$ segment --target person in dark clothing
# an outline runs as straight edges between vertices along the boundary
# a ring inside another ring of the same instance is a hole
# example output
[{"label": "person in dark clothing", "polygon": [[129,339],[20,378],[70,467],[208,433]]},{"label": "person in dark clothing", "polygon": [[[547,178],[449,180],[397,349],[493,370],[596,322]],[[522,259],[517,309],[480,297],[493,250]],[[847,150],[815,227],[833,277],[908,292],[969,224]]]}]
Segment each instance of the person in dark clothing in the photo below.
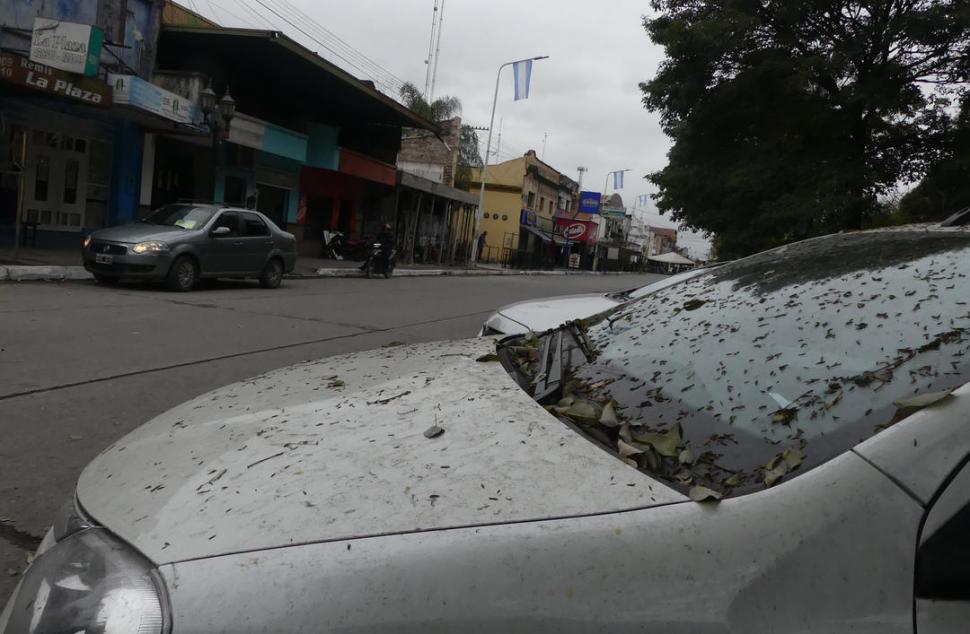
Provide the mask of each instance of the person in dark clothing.
[{"label": "person in dark clothing", "polygon": [[391,252],[394,247],[395,239],[391,231],[391,225],[385,222],[381,228],[380,232],[376,238],[375,242],[380,243],[381,246],[379,254],[381,271],[386,270]]}]

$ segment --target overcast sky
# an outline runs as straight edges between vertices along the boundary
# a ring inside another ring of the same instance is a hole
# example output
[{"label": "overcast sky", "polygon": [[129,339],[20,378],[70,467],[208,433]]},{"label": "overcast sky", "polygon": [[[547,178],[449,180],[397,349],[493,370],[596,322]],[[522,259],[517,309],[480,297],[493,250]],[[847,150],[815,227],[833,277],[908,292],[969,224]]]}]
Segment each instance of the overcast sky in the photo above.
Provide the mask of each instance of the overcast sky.
[{"label": "overcast sky", "polygon": [[[633,207],[639,194],[652,193],[642,176],[664,166],[670,142],[661,132],[657,116],[643,109],[638,83],[652,77],[664,53],[650,42],[642,26],[642,15],[650,10],[647,0],[445,0],[435,96],[454,95],[462,101],[464,123],[487,127],[497,68],[504,62],[540,55],[551,57],[534,63],[530,99],[514,101],[511,68],[503,70],[493,137],[493,152],[501,122],[501,150],[490,162],[506,160],[533,148],[550,165],[577,180],[577,166],[587,166],[582,188],[600,191],[608,171],[629,168],[621,194],[627,207]],[[188,6],[228,26],[266,27],[270,24],[358,76],[365,75],[307,36],[323,39],[310,23],[293,18],[292,4],[395,77],[424,87],[434,0],[180,0]],[[707,240],[686,234],[680,241],[695,257],[707,254]],[[675,226],[669,219],[656,213],[652,202],[639,213],[652,225]],[[483,152],[486,132],[480,133]],[[544,155],[543,134],[548,134]]]}]

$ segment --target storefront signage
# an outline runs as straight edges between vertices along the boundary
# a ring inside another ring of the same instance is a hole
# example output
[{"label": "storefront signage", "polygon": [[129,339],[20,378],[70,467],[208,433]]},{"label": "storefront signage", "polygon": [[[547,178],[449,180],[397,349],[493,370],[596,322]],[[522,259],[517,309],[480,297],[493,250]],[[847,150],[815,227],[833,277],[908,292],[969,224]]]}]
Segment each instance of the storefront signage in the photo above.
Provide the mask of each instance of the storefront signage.
[{"label": "storefront signage", "polygon": [[520,209],[520,225],[529,226],[533,227],[537,226],[537,217],[535,212],[527,209]]},{"label": "storefront signage", "polygon": [[97,75],[102,50],[103,32],[100,27],[46,18],[38,17],[34,19],[30,53],[31,61],[62,70],[87,76]]},{"label": "storefront signage", "polygon": [[107,107],[112,103],[110,88],[105,83],[97,79],[73,75],[46,65],[33,62],[22,56],[10,53],[0,53],[0,79],[15,84],[52,95],[63,97],[96,106]]},{"label": "storefront signage", "polygon": [[202,113],[197,104],[181,96],[164,89],[135,75],[108,74],[108,80],[112,87],[115,103],[126,105],[146,111],[169,120],[188,125],[201,125],[203,118]]},{"label": "storefront signage", "polygon": [[581,191],[579,201],[579,212],[586,213],[595,214],[599,212],[601,197],[600,192]]},{"label": "storefront signage", "polygon": [[597,227],[596,223],[589,221],[574,220],[561,218],[557,218],[556,221],[557,230],[562,234],[563,238],[572,242],[590,242],[596,240]]},{"label": "storefront signage", "polygon": [[624,208],[620,207],[606,207],[604,206],[600,213],[605,218],[617,218],[621,219],[626,217],[626,212]]}]

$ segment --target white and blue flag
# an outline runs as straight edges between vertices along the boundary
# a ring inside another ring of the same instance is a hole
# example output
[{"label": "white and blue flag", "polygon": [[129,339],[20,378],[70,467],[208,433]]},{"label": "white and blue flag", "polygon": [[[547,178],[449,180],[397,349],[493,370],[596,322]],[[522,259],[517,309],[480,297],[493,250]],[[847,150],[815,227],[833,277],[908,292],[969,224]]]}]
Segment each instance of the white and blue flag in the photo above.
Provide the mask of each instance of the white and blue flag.
[{"label": "white and blue flag", "polygon": [[623,189],[624,171],[616,171],[611,173],[613,177],[613,190]]},{"label": "white and blue flag", "polygon": [[513,65],[514,87],[514,100],[528,99],[529,95],[533,59],[516,62]]}]

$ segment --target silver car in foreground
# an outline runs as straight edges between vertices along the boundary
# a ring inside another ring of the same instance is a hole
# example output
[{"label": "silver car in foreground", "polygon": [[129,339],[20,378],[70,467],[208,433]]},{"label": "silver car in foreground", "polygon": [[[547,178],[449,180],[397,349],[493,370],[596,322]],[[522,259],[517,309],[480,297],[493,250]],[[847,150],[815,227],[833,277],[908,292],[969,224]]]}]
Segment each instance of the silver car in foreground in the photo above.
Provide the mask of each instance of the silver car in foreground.
[{"label": "silver car in foreground", "polygon": [[501,632],[826,633],[919,634],[966,631],[970,608],[970,231],[904,230],[835,235],[791,245],[725,265],[590,320],[537,336],[490,338],[394,347],[298,364],[205,394],[162,414],[104,450],[81,474],[74,499],[60,514],[0,617],[0,632],[214,633],[261,632]]},{"label": "silver car in foreground", "polygon": [[280,285],[283,275],[292,271],[296,262],[295,237],[281,230],[269,219],[258,211],[216,205],[191,203],[168,205],[160,208],[139,222],[95,231],[85,238],[82,253],[85,268],[101,283],[112,284],[123,278],[164,281],[172,291],[189,291],[203,278],[257,278],[263,288],[275,288]]}]

